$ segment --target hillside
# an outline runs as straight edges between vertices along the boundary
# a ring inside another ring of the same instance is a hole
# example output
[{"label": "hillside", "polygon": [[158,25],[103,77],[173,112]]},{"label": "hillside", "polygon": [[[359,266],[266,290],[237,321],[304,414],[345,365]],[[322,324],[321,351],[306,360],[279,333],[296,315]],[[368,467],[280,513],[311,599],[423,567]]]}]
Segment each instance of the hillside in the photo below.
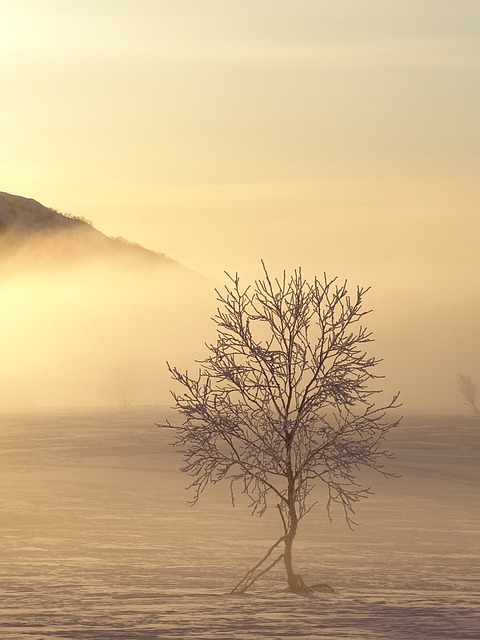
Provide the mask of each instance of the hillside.
[{"label": "hillside", "polygon": [[120,238],[110,238],[94,228],[90,222],[79,217],[65,215],[43,205],[32,199],[0,192],[0,257],[2,270],[6,267],[5,262],[13,260],[12,265],[17,269],[23,266],[45,267],[73,263],[90,259],[104,258],[144,264],[149,262],[158,265],[180,266],[163,254],[154,252]]},{"label": "hillside", "polygon": [[0,193],[0,289],[1,293],[0,344],[2,363],[0,370],[0,411],[48,404],[97,405],[113,401],[108,390],[114,384],[119,371],[128,371],[138,391],[133,400],[139,403],[169,402],[170,375],[165,365],[166,360],[188,362],[202,351],[204,340],[208,338],[215,299],[212,282],[167,257],[121,239],[109,238],[84,220],[61,214],[27,198]]}]

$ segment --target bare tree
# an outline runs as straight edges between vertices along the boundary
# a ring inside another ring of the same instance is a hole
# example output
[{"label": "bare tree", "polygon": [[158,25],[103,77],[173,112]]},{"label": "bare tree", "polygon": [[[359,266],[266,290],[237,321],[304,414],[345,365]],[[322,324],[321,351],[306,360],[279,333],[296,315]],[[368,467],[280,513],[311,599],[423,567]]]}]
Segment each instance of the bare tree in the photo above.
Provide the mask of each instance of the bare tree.
[{"label": "bare tree", "polygon": [[458,387],[461,394],[466,404],[471,407],[475,415],[480,415],[480,412],[476,403],[477,395],[477,388],[471,377],[460,372],[458,375]]},{"label": "bare tree", "polygon": [[400,421],[386,419],[387,410],[396,408],[397,395],[383,406],[375,407],[374,395],[380,392],[371,388],[370,383],[381,376],[372,373],[379,361],[367,355],[363,347],[373,339],[361,323],[367,312],[362,311],[363,298],[368,289],[358,288],[353,298],[349,296],[346,285],[325,277],[307,283],[299,268],[289,277],[272,280],[263,264],[265,278],[243,289],[238,276],[228,276],[230,284],[216,294],[221,305],[213,319],[217,326],[217,343],[207,346],[210,354],[202,361],[197,377],[192,377],[167,363],[173,379],[183,387],[183,394],[172,393],[177,409],[185,419],[179,427],[168,422],[162,426],[175,429],[175,443],[184,454],[185,465],[182,470],[193,476],[194,504],[208,484],[226,480],[230,483],[232,502],[237,488],[249,498],[253,513],[263,514],[269,505],[278,508],[283,532],[258,564],[245,575],[231,592],[244,592],[262,575],[283,559],[289,588],[296,593],[314,588],[331,589],[328,585],[307,586],[293,567],[292,549],[299,523],[316,503],[316,495],[323,486],[328,516],[334,503],[341,505],[348,525],[353,528],[354,507],[359,500],[371,493],[370,488],[358,485],[357,476],[362,467],[372,468],[385,476],[394,475],[383,469],[382,460],[392,456],[383,446],[384,435]]},{"label": "bare tree", "polygon": [[104,391],[105,396],[116,403],[125,407],[131,405],[139,386],[139,384],[135,369],[128,363],[115,364],[110,368],[107,382]]}]

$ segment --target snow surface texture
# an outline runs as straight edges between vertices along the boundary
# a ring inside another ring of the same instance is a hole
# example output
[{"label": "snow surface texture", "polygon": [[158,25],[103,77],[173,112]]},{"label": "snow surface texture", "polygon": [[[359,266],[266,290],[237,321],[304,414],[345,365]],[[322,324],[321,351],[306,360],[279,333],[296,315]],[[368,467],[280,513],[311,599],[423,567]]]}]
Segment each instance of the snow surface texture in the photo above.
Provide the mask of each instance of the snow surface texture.
[{"label": "snow surface texture", "polygon": [[330,582],[337,592],[302,596],[285,593],[281,566],[265,577],[245,596],[227,596],[229,589],[278,536],[279,523],[274,509],[260,519],[249,517],[245,503],[230,507],[227,486],[209,489],[195,508],[188,507],[187,478],[178,471],[179,455],[169,447],[170,432],[152,426],[165,415],[161,409],[62,410],[0,415],[0,475],[1,532],[0,633],[1,640],[105,640],[310,638],[401,639],[478,639],[480,626],[480,505],[480,421],[467,417],[422,417],[406,419],[390,440],[398,458],[391,466],[404,477],[394,480],[372,479],[376,494],[358,508],[359,528],[354,534],[347,529],[339,512],[331,525],[321,504],[306,521],[295,544],[297,570],[309,581]]}]

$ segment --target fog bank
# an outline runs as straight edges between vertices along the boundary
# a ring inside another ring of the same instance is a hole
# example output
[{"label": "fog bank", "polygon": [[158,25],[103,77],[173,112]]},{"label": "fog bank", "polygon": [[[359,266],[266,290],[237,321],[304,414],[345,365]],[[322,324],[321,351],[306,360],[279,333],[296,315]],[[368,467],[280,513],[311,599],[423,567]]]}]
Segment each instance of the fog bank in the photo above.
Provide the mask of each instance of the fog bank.
[{"label": "fog bank", "polygon": [[[94,405],[132,403],[137,404],[169,404],[171,383],[165,364],[167,360],[181,368],[192,371],[198,366],[195,361],[206,356],[205,343],[215,339],[215,326],[211,319],[217,306],[215,288],[224,286],[174,265],[170,266],[94,259],[45,269],[18,268],[0,281],[1,308],[0,331],[0,349],[2,354],[0,406],[4,411],[37,405]],[[377,373],[387,376],[377,384],[390,395],[400,390],[404,413],[469,413],[457,389],[456,375],[460,370],[480,382],[480,341],[478,329],[479,306],[475,296],[467,296],[470,283],[438,282],[438,288],[426,296],[422,281],[404,283],[392,281],[388,287],[374,286],[365,297],[365,306],[374,310],[364,319],[375,340],[370,346],[371,354],[383,359]],[[356,280],[349,278],[350,289],[354,292]],[[263,277],[259,264],[258,277]]]}]

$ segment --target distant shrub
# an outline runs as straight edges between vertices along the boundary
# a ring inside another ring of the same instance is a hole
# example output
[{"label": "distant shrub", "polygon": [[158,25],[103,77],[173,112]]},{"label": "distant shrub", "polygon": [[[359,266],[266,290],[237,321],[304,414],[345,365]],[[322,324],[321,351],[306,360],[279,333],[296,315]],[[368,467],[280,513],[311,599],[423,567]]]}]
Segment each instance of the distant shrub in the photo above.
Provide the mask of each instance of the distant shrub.
[{"label": "distant shrub", "polygon": [[165,258],[165,253],[158,253],[144,247],[138,243],[130,241],[125,238],[121,236],[111,236],[110,239],[114,242],[119,243],[127,247],[129,247],[138,251],[145,255],[154,256]]},{"label": "distant shrub", "polygon": [[114,236],[110,237],[110,239],[116,242],[117,242],[130,246],[138,247],[143,248],[137,243],[135,243],[128,240],[122,236]]},{"label": "distant shrub", "polygon": [[61,215],[61,216],[87,224],[90,226],[94,226],[93,225],[92,221],[82,216],[75,215],[67,213],[60,212],[57,210],[53,208],[47,208],[54,214]]},{"label": "distant shrub", "polygon": [[459,372],[457,376],[457,380],[458,388],[463,398],[465,403],[470,407],[475,415],[480,415],[480,411],[477,405],[477,387],[470,376]]}]

